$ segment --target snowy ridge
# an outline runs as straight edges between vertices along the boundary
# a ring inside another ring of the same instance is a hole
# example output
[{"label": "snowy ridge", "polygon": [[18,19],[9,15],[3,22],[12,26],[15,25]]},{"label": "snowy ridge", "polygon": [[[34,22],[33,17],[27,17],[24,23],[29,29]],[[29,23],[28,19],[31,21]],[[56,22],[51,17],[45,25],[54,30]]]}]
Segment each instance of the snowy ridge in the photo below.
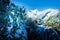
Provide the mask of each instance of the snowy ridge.
[{"label": "snowy ridge", "polygon": [[44,20],[48,19],[49,17],[55,15],[59,13],[59,10],[57,9],[52,9],[51,8],[41,11],[38,10],[38,9],[27,11],[27,14],[28,18],[37,19],[38,18],[39,19],[40,18]]}]

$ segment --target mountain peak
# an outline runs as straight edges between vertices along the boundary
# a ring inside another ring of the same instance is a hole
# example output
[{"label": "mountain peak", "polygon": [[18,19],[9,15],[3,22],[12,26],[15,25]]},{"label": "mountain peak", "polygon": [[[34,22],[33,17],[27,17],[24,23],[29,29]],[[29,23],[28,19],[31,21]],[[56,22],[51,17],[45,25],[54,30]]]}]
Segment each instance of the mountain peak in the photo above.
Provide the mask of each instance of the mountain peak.
[{"label": "mountain peak", "polygon": [[27,17],[30,18],[34,19],[33,18],[35,19],[38,18],[43,18],[43,20],[44,20],[50,17],[51,16],[55,15],[60,12],[59,11],[58,9],[54,9],[48,8],[50,9],[46,9],[42,11],[39,11],[38,9],[27,11]]}]

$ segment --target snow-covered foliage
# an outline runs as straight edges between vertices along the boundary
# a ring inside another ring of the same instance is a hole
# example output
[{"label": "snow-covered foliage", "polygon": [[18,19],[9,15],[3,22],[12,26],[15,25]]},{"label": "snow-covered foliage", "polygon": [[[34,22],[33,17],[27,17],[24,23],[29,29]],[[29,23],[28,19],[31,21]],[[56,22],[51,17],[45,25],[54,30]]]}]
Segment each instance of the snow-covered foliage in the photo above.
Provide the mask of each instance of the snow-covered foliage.
[{"label": "snow-covered foliage", "polygon": [[[3,10],[0,9],[0,29],[1,31],[0,31],[0,40],[16,40],[17,39],[17,40],[27,40],[27,33],[25,28],[25,24],[23,22],[24,17],[23,17],[25,13],[25,10],[24,7],[21,8],[21,7],[15,6],[15,4],[12,3],[9,3],[10,1],[7,0],[5,1],[5,0],[0,0],[1,3],[0,4],[2,6]],[[4,5],[2,5],[5,2],[5,4]],[[6,12],[5,12],[6,9]],[[6,4],[6,3],[8,3]],[[9,4],[7,5],[7,4]],[[5,6],[5,7],[4,6]],[[0,8],[1,8],[1,7]]]}]

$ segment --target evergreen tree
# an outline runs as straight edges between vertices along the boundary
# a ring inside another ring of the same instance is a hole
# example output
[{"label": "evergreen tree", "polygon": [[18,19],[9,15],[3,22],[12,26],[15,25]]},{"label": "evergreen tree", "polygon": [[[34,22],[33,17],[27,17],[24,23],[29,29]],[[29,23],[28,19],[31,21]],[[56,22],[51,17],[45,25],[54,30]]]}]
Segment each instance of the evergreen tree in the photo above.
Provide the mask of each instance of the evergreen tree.
[{"label": "evergreen tree", "polygon": [[[20,14],[25,13],[25,9],[21,8],[17,7],[19,6],[14,6],[16,5],[12,3],[10,4],[9,5],[10,1],[11,0],[0,0],[0,31],[1,29],[0,34],[0,39],[3,40],[17,40],[15,39],[23,40],[27,40],[27,34],[23,21],[23,19],[22,18],[24,16],[23,14],[21,18],[21,16]],[[21,9],[21,10],[20,11],[20,9]]]}]

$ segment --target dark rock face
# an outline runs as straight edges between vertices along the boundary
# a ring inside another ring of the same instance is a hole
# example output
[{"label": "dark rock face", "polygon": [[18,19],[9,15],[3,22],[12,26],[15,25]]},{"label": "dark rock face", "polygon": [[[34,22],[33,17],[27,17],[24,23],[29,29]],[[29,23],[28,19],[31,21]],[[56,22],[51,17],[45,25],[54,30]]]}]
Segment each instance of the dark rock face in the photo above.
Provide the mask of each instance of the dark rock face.
[{"label": "dark rock face", "polygon": [[31,40],[43,40],[44,38],[44,29],[42,28],[36,28],[38,29],[33,30],[35,29],[31,29],[30,32],[28,29],[28,39]]},{"label": "dark rock face", "polygon": [[28,29],[28,40],[60,40],[60,36],[59,35],[54,29],[45,29],[40,27],[35,30],[33,29],[34,30],[29,29],[31,30]]},{"label": "dark rock face", "polygon": [[60,40],[60,36],[59,35],[56,31],[56,30],[52,28],[53,29],[47,29],[47,40]]}]

